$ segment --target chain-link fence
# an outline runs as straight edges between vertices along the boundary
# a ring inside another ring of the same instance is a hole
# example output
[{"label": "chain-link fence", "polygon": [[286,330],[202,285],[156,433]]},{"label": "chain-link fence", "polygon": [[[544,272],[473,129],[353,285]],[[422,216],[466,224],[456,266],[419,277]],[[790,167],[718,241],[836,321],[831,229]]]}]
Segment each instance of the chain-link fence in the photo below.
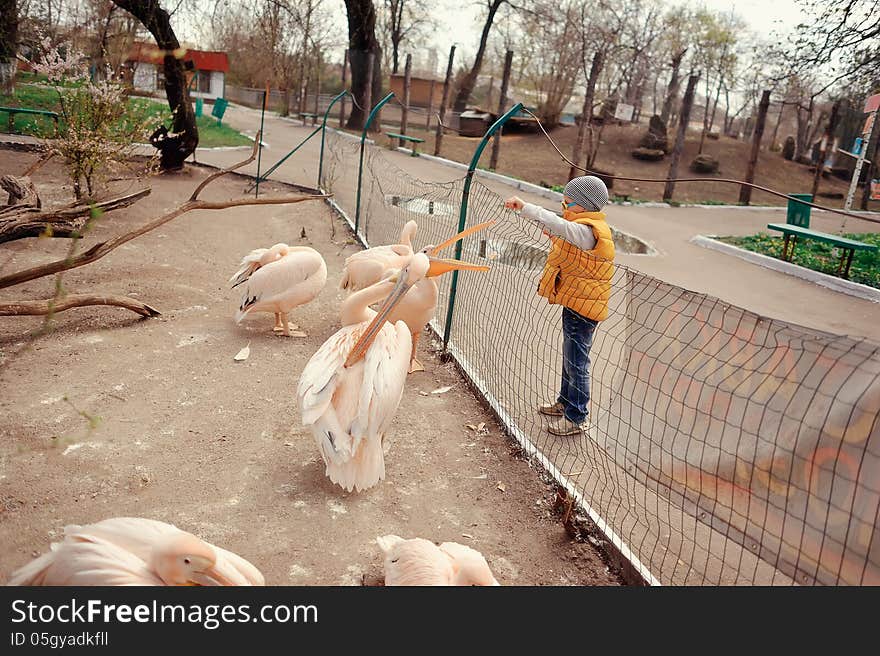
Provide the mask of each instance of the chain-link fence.
[{"label": "chain-link fence", "polygon": [[[539,404],[556,401],[562,375],[561,306],[551,305],[536,293],[547,259],[548,241],[532,224],[503,207],[503,199],[476,180],[470,188],[466,225],[495,219],[496,225],[463,241],[463,259],[491,264],[490,272],[461,272],[454,292],[448,279],[440,280],[440,298],[432,328],[449,343],[447,349],[522,447],[546,468],[648,582],[670,584],[880,584],[880,483],[880,345],[861,339],[833,335],[762,317],[714,298],[682,289],[618,264],[612,267],[608,316],[596,329],[591,349],[589,427],[581,437],[555,437],[547,432],[547,418],[536,411]],[[414,177],[384,148],[364,143],[362,172],[360,139],[327,127],[320,183],[368,246],[396,242],[406,221],[417,221],[416,247],[439,242],[458,230],[465,180],[434,184]],[[630,247],[626,234],[614,239],[620,251]],[[456,294],[454,316],[447,317],[451,293]]]}]

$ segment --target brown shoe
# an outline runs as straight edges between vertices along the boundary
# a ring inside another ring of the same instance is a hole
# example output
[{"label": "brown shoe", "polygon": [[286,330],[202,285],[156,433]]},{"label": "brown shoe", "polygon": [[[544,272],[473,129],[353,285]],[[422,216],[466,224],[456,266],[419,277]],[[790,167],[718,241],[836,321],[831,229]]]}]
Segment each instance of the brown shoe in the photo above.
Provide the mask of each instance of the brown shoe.
[{"label": "brown shoe", "polygon": [[540,405],[538,408],[538,412],[545,415],[555,417],[560,417],[564,415],[564,410],[562,404],[558,402],[552,404]]},{"label": "brown shoe", "polygon": [[576,424],[563,416],[551,422],[548,428],[549,433],[556,436],[574,436],[583,434],[585,428],[585,424]]}]

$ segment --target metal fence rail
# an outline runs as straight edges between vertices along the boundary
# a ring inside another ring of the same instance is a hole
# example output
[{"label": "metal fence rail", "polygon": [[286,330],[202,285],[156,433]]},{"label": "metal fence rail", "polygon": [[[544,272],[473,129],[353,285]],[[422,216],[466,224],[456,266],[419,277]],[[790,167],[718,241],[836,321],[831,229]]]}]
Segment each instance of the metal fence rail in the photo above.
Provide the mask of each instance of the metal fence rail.
[{"label": "metal fence rail", "polygon": [[[326,127],[319,185],[334,194],[333,203],[348,219],[365,245],[395,243],[405,222],[417,221],[416,246],[438,242],[458,230],[460,217],[468,225],[496,218],[497,225],[462,242],[462,257],[491,264],[489,273],[462,272],[454,290],[444,279],[433,326],[463,370],[519,443],[577,498],[582,509],[647,582],[667,584],[880,584],[880,346],[868,340],[832,335],[763,317],[706,295],[694,293],[615,264],[608,318],[599,324],[591,352],[591,414],[589,428],[581,439],[550,436],[536,405],[556,398],[562,368],[560,310],[535,294],[547,254],[547,242],[537,229],[503,207],[503,200],[477,180],[436,183],[421,181],[397,165],[386,149],[365,143],[362,160],[359,140]],[[468,204],[462,212],[466,184]]]}]

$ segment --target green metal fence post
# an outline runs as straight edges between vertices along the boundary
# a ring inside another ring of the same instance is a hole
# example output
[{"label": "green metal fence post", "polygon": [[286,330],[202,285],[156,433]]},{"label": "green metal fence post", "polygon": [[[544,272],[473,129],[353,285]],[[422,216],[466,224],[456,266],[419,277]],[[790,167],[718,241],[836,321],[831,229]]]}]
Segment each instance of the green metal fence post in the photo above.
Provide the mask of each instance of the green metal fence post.
[{"label": "green metal fence post", "polygon": [[[458,230],[460,232],[466,228],[468,204],[470,189],[478,162],[489,140],[494,134],[499,129],[514,115],[518,113],[523,107],[522,103],[517,103],[490,126],[477,147],[468,169],[463,188]],[[457,289],[459,270],[454,270],[452,277],[449,300],[445,322],[443,338],[443,353],[445,356],[449,342]],[[463,247],[463,240],[456,242],[455,251],[455,259],[460,259]]]},{"label": "green metal fence post", "polygon": [[348,90],[343,90],[331,100],[325,112],[321,128],[321,142],[317,184],[317,188],[322,190],[321,183],[323,165],[323,161],[325,145],[325,136],[327,119],[328,119],[330,111],[334,104],[346,94]]},{"label": "green metal fence post", "polygon": [[370,113],[367,120],[364,125],[362,132],[360,150],[360,155],[356,202],[355,229],[355,233],[357,236],[359,227],[360,205],[362,182],[363,161],[364,157],[365,141],[367,131],[372,121],[379,109],[393,97],[395,93],[391,92],[377,103]]},{"label": "green metal fence post", "polygon": [[267,87],[267,91],[264,91],[261,115],[260,130],[257,135],[257,139],[259,142],[258,147],[257,168],[257,172],[255,190],[255,197],[258,197],[259,192],[261,157],[265,112],[268,99],[268,85]]}]

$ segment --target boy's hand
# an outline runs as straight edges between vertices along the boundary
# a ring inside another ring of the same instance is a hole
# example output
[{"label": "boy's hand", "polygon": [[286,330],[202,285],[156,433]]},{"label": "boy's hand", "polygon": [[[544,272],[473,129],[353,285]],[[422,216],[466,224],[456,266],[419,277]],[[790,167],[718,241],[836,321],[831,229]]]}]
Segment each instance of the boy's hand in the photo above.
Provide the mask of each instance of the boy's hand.
[{"label": "boy's hand", "polygon": [[514,196],[507,199],[504,204],[505,208],[514,210],[519,211],[523,209],[525,203],[518,197]]}]

